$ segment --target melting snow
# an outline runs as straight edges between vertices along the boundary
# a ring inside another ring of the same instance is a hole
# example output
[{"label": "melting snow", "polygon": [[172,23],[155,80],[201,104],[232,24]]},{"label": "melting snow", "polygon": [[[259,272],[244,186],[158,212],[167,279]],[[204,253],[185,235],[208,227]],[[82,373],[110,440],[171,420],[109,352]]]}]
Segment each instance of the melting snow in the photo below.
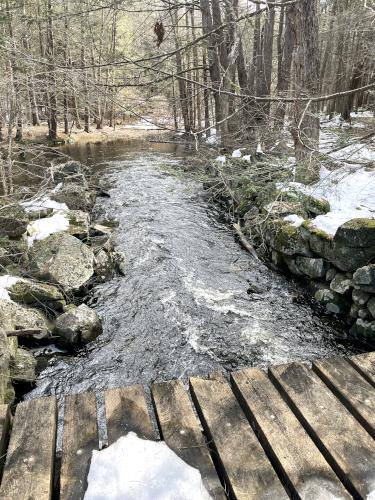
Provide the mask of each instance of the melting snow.
[{"label": "melting snow", "polygon": [[[67,204],[57,202],[51,199],[46,195],[39,198],[22,203],[22,206],[26,209],[24,210],[32,212],[47,209],[59,210],[64,211],[68,210]],[[53,191],[54,193],[58,189],[59,185],[57,185]]]},{"label": "melting snow", "polygon": [[224,164],[226,161],[226,157],[224,156],[219,156],[214,160],[217,162]]},{"label": "melting snow", "polygon": [[122,437],[107,448],[100,451],[93,451],[88,480],[88,488],[85,494],[84,500],[210,500],[211,498],[204,486],[199,471],[188,465],[181,459],[163,442],[157,442],[138,438],[135,433],[131,432],[126,436]]},{"label": "melting snow", "polygon": [[239,158],[243,155],[242,154],[240,149],[237,149],[232,152],[232,157],[235,158]]},{"label": "melting snow", "polygon": [[284,216],[284,220],[291,222],[291,226],[292,225],[296,227],[300,227],[304,221],[305,220],[301,217],[295,214],[292,214],[285,217]]},{"label": "melting snow", "polygon": [[0,276],[0,299],[12,302],[12,301],[9,295],[8,290],[10,288],[15,284],[20,281],[26,281],[21,278],[15,276],[7,275],[3,275],[5,276]]},{"label": "melting snow", "polygon": [[244,155],[243,158],[243,160],[250,162],[251,162],[251,155]]},{"label": "melting snow", "polygon": [[58,213],[50,217],[35,220],[27,226],[28,235],[28,244],[30,248],[35,240],[41,240],[46,238],[50,235],[54,233],[62,231],[66,231],[69,227],[69,220],[64,214]]}]

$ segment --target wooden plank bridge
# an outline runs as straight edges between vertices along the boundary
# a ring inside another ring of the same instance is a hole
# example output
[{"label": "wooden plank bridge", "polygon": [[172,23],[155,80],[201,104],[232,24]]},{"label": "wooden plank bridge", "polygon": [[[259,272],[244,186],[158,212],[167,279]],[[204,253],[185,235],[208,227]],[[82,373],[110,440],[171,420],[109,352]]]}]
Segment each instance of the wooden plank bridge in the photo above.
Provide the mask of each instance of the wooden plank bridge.
[{"label": "wooden plank bridge", "polygon": [[[308,500],[359,499],[375,499],[375,352],[354,356],[347,359],[335,358],[314,362],[311,368],[304,364],[296,363],[271,367],[267,372],[253,368],[232,373],[229,381],[218,373],[206,378],[190,378],[190,391],[179,381],[156,383],[151,386],[152,409],[142,387],[138,385],[109,390],[104,393],[105,418],[109,445],[128,432],[135,431],[140,438],[157,439],[153,420],[155,416],[161,438],[187,463],[199,469],[212,499],[239,499],[274,500],[293,498]],[[57,401],[53,396],[19,403],[13,418],[7,405],[0,406],[0,454],[2,473],[0,496],[1,500],[45,500],[49,499],[76,500],[83,498],[92,450],[99,448],[97,405],[96,396],[92,393],[65,396],[62,452],[56,455]]]}]

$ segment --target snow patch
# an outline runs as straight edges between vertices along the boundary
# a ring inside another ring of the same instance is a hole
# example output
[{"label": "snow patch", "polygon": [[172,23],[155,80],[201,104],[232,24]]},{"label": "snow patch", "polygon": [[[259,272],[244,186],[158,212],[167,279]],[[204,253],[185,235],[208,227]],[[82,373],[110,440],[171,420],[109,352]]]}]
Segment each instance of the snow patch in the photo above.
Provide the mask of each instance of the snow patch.
[{"label": "snow patch", "polygon": [[[36,199],[24,202],[21,204],[25,209],[27,211],[32,212],[39,211],[47,209],[50,209],[62,211],[68,211],[68,206],[64,203],[60,203],[55,201],[51,199],[46,195]],[[56,192],[60,189],[58,184],[52,192]]]},{"label": "snow patch", "polygon": [[224,156],[218,156],[215,160],[216,162],[224,164],[226,161],[226,157]]},{"label": "snow patch", "polygon": [[138,438],[135,433],[130,432],[105,449],[98,451],[93,451],[88,480],[88,487],[83,500],[210,500],[211,498],[204,486],[199,471],[188,465],[181,459],[163,442],[157,442]]},{"label": "snow patch", "polygon": [[245,161],[251,162],[251,155],[244,155],[243,158],[244,162]]},{"label": "snow patch", "polygon": [[26,281],[21,278],[15,276],[7,275],[3,275],[5,276],[0,276],[0,299],[5,300],[11,302],[13,302],[10,297],[8,291],[12,286],[18,282],[22,281]]},{"label": "snow patch", "polygon": [[69,221],[65,214],[57,213],[50,217],[35,220],[27,226],[28,238],[28,244],[30,248],[35,240],[41,240],[46,238],[50,235],[57,232],[66,231],[69,227]]},{"label": "snow patch", "polygon": [[242,157],[242,153],[240,149],[237,149],[232,152],[232,157],[234,158],[238,158]]},{"label": "snow patch", "polygon": [[291,222],[291,226],[292,225],[295,227],[299,227],[303,224],[304,220],[303,218],[295,214],[292,214],[285,217],[284,218],[285,221]]},{"label": "snow patch", "polygon": [[256,153],[259,154],[264,154],[262,148],[261,144],[259,142],[256,149]]}]

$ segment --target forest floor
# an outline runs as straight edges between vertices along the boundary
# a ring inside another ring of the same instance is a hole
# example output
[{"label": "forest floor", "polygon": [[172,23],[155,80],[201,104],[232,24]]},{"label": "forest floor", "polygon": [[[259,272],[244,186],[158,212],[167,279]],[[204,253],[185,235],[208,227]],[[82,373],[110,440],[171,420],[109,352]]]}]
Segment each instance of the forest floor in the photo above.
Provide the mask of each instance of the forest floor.
[{"label": "forest floor", "polygon": [[[151,124],[146,124],[133,123],[135,124],[116,125],[115,129],[112,127],[106,126],[99,130],[91,126],[91,130],[88,134],[84,130],[73,127],[68,135],[64,133],[61,127],[58,128],[58,142],[79,144],[90,143],[97,143],[109,141],[142,139],[151,134],[153,135],[166,134],[166,131]],[[23,133],[23,142],[30,143],[49,144],[48,133],[48,127],[46,123],[38,126],[29,126],[24,128]]]}]

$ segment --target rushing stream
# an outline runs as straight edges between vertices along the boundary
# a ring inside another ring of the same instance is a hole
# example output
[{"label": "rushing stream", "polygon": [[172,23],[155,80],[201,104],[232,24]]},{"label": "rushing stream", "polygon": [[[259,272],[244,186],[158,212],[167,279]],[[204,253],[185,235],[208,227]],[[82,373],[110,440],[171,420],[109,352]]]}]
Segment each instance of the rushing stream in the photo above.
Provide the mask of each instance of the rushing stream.
[{"label": "rushing stream", "polygon": [[200,183],[168,174],[163,167],[184,161],[183,151],[166,146],[117,143],[70,149],[69,154],[100,169],[111,182],[110,199],[99,199],[99,211],[118,220],[120,226],[114,231],[117,247],[127,255],[127,275],[95,287],[91,304],[101,314],[104,324],[104,334],[75,357],[54,358],[39,377],[36,389],[27,396],[72,393],[90,389],[98,390],[123,385],[176,378],[185,378],[189,375],[286,362],[352,352],[355,348],[347,342],[338,340],[337,333],[328,323],[322,321],[309,306],[296,300],[297,288],[284,277],[270,270],[255,260],[238,245],[230,229],[220,221],[219,212],[207,200]]}]

